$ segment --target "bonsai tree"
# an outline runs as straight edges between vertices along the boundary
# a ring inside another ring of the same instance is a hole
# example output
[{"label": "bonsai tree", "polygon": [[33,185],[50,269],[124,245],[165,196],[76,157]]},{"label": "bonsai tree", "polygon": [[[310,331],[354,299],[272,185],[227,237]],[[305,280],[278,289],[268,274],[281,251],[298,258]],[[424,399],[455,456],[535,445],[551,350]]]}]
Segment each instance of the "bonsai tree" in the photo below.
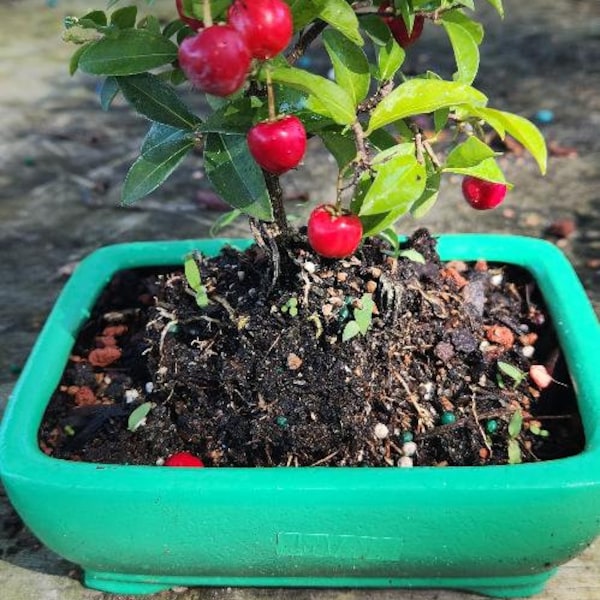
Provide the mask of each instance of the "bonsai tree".
[{"label": "bonsai tree", "polygon": [[[409,0],[348,2],[344,0],[212,0],[175,0],[172,20],[165,24],[152,15],[139,19],[134,5],[118,8],[109,15],[99,9],[66,21],[65,39],[79,44],[69,68],[105,78],[99,95],[105,110],[119,93],[151,123],[139,156],[130,169],[123,186],[122,201],[128,206],[158,188],[193,150],[202,150],[206,176],[233,211],[224,220],[247,214],[257,241],[273,250],[290,236],[278,176],[301,165],[308,137],[319,136],[338,166],[337,190],[331,190],[331,203],[315,208],[308,220],[308,239],[314,250],[326,258],[350,256],[365,237],[382,235],[395,244],[394,224],[408,212],[419,219],[435,205],[443,175],[451,173],[463,176],[463,192],[467,202],[480,211],[498,206],[510,187],[497,162],[498,153],[485,142],[491,129],[501,138],[509,134],[531,152],[543,174],[546,168],[546,146],[538,129],[525,118],[489,106],[487,97],[473,85],[479,69],[479,48],[484,36],[483,26],[474,19],[475,0]],[[409,76],[402,72],[408,46],[416,44],[423,30],[436,27],[445,30],[455,55],[456,71],[449,81],[431,71]],[[301,68],[303,54],[315,43],[322,43],[332,65],[332,78]],[[177,88],[190,86],[206,98],[201,115],[190,109],[179,96]],[[430,133],[425,133],[421,125],[424,114],[431,118]],[[503,16],[502,0],[486,0]],[[110,0],[109,9],[120,2]]]},{"label": "bonsai tree", "polygon": [[[536,334],[504,326],[522,320],[527,331],[544,321],[529,297],[518,304],[518,316],[484,318],[483,288],[469,287],[474,306],[462,297],[467,281],[455,268],[442,268],[429,235],[420,230],[412,236],[408,249],[400,244],[393,225],[407,213],[421,218],[437,201],[443,175],[460,175],[465,199],[477,211],[498,207],[510,187],[487,140],[511,135],[531,153],[543,174],[546,168],[546,146],[538,129],[523,117],[489,106],[487,97],[475,87],[484,28],[474,18],[474,0],[372,0],[350,3],[345,0],[176,0],[167,24],[152,15],[139,18],[136,6],[114,7],[110,15],[98,10],[67,19],[65,37],[79,45],[69,66],[105,78],[99,95],[106,110],[120,93],[151,125],[123,185],[122,200],[128,206],[157,189],[192,151],[201,151],[206,177],[232,209],[220,223],[246,214],[257,244],[245,255],[224,253],[212,261],[195,253],[186,258],[183,271],[162,282],[146,328],[144,357],[157,401],[140,401],[129,417],[129,431],[136,431],[150,411],[177,414],[184,409],[194,431],[219,431],[201,436],[202,465],[249,464],[248,445],[257,447],[258,464],[287,464],[301,456],[304,464],[364,462],[396,464],[376,446],[393,435],[409,448],[396,448],[402,466],[411,466],[416,444],[439,432],[445,444],[461,426],[474,441],[465,442],[467,462],[486,463],[492,452],[491,434],[499,439],[494,461],[520,462],[522,455],[522,428],[535,435],[528,409],[533,397],[553,379],[541,364],[530,372]],[[317,136],[334,158],[339,173],[329,201],[312,209],[305,229],[294,230],[286,216],[279,176],[301,166],[309,137]],[[402,71],[407,52],[420,43],[421,32],[438,27],[447,34],[457,66],[448,80],[431,71],[408,75]],[[327,76],[305,70],[304,54],[319,43],[330,62]],[[473,397],[480,380],[488,395],[482,407],[458,407],[445,396]],[[383,406],[379,417],[362,398],[388,395],[404,405],[402,411]],[[92,350],[108,357],[108,362],[88,354],[88,363],[103,368],[121,357],[120,349]],[[199,460],[180,453],[181,439],[168,441],[177,466]],[[464,461],[451,450],[440,457],[432,449],[431,461]],[[194,110],[184,102],[177,90],[191,88]],[[523,404],[513,402],[514,390],[521,385]],[[494,299],[486,304],[508,308],[510,301]],[[457,386],[448,392],[446,377],[451,371]],[[241,440],[240,428],[251,428],[250,441]],[[353,438],[365,438],[365,448],[354,449]],[[502,17],[502,0],[488,0]],[[181,397],[188,399],[180,407],[164,408]],[[376,361],[379,378],[366,374]],[[341,451],[337,445],[349,442],[353,449]],[[230,426],[219,420],[229,411]],[[488,272],[487,289],[495,290]]]}]

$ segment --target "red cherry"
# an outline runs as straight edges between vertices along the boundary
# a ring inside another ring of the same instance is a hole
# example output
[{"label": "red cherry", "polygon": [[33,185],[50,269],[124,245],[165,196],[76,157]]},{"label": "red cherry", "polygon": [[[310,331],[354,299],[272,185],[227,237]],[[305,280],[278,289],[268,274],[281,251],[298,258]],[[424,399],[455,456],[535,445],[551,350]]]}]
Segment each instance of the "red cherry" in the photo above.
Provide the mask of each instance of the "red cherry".
[{"label": "red cherry", "polygon": [[333,205],[320,205],[311,212],[308,222],[308,240],[314,251],[326,258],[343,258],[355,252],[361,240],[363,231],[362,224],[358,216],[351,214],[339,214]]},{"label": "red cherry", "polygon": [[176,0],[176,7],[179,17],[179,19],[187,25],[192,29],[196,31],[204,27],[203,21],[190,17],[185,14],[183,4],[183,0]]},{"label": "red cherry", "polygon": [[204,467],[203,461],[199,458],[188,452],[183,451],[174,454],[167,458],[164,464],[165,466],[174,467]]},{"label": "red cherry", "polygon": [[202,91],[217,96],[228,96],[241,88],[244,83],[250,66],[251,58],[250,53],[240,33],[228,25],[215,25],[202,30],[195,35],[184,39],[179,48],[179,64],[191,83]]},{"label": "red cherry", "polygon": [[382,19],[389,27],[394,38],[403,49],[417,41],[422,34],[424,23],[424,19],[423,15],[416,15],[414,19],[412,31],[409,33],[403,18],[392,15],[386,12],[390,5],[388,1],[381,4],[378,13],[382,15]]},{"label": "red cherry", "polygon": [[297,166],[303,158],[306,148],[306,131],[300,119],[293,115],[287,115],[276,120],[259,123],[251,128],[247,135],[247,140],[250,152],[257,163],[267,171],[279,175]]},{"label": "red cherry", "polygon": [[242,34],[248,46],[253,57],[262,60],[268,59],[280,53],[290,42],[293,32],[293,23],[291,11],[287,3],[281,0],[236,0],[230,7],[228,11],[228,23]]},{"label": "red cherry", "polygon": [[491,182],[471,176],[467,176],[463,178],[462,186],[462,190],[464,197],[473,208],[479,210],[485,210],[494,208],[500,204],[505,198],[507,191],[507,186],[504,184]]}]

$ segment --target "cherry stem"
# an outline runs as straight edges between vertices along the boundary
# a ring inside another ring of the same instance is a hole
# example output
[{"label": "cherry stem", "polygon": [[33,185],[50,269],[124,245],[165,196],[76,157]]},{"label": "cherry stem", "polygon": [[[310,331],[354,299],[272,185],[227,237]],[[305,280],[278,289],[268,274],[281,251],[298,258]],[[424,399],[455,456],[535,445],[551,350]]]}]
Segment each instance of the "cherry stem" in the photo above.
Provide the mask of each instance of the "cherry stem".
[{"label": "cherry stem", "polygon": [[213,25],[212,13],[211,11],[210,0],[203,0],[203,19],[205,27],[209,27]]},{"label": "cherry stem", "polygon": [[269,68],[267,68],[266,75],[267,94],[268,108],[268,120],[271,122],[276,120],[276,115],[275,98],[272,80],[271,71]]}]

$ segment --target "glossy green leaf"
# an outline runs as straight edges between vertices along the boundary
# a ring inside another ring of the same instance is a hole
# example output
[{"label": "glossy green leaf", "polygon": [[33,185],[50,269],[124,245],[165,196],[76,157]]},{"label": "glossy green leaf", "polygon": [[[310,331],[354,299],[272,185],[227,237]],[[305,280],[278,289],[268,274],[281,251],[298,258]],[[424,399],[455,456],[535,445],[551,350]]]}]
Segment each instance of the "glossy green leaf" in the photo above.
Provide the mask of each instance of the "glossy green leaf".
[{"label": "glossy green leaf", "polygon": [[224,213],[217,218],[212,225],[209,232],[212,237],[216,237],[218,235],[235,221],[243,214],[239,209],[234,209],[225,213]]},{"label": "glossy green leaf", "polygon": [[385,45],[378,48],[377,55],[378,70],[377,71],[379,80],[383,82],[391,80],[400,68],[405,60],[405,52],[392,37]]},{"label": "glossy green leaf", "polygon": [[480,59],[478,44],[471,31],[460,23],[442,17],[442,24],[450,40],[453,50],[458,70],[454,76],[455,80],[463,83],[470,84],[473,82],[478,72]]},{"label": "glossy green leaf", "polygon": [[157,189],[174,171],[192,149],[194,144],[188,132],[184,131],[173,132],[173,128],[165,127],[156,123],[150,130],[144,142],[142,153],[129,170],[124,183],[122,193],[122,202],[126,205],[130,205]]},{"label": "glossy green leaf", "polygon": [[360,46],[364,45],[364,41],[359,30],[359,22],[355,12],[351,5],[345,0],[312,0],[319,8],[318,17],[326,22],[334,28],[339,31],[351,41]]},{"label": "glossy green leaf", "polygon": [[404,118],[420,114],[430,113],[441,108],[464,104],[475,106],[485,106],[487,99],[485,95],[471,86],[458,82],[453,82],[431,79],[412,79],[400,85],[381,101],[372,114],[367,135],[379,128]]},{"label": "glossy green leaf", "polygon": [[323,41],[327,52],[333,65],[336,83],[344,89],[350,95],[355,107],[367,96],[370,86],[370,73],[368,60],[362,49],[352,42],[337,30],[330,29],[323,32]]},{"label": "glossy green leaf", "polygon": [[137,7],[132,5],[121,8],[112,13],[110,23],[120,29],[127,29],[135,27],[137,15]]},{"label": "glossy green leaf", "polygon": [[437,201],[441,182],[441,173],[437,172],[434,172],[428,175],[426,185],[421,196],[413,204],[410,209],[411,215],[416,219],[423,218],[433,207]]},{"label": "glossy green leaf", "polygon": [[89,46],[80,58],[79,67],[84,72],[95,75],[114,75],[121,76],[141,73],[173,62],[177,57],[177,46],[172,42],[161,35],[157,35],[148,31],[139,29],[117,31],[111,35],[100,40]]},{"label": "glossy green leaf", "polygon": [[87,42],[79,47],[72,55],[69,64],[69,74],[73,76],[79,67],[79,62],[82,55],[90,46],[97,42]]},{"label": "glossy green leaf", "polygon": [[272,209],[263,174],[249,152],[245,136],[239,135],[223,135],[215,133],[209,133],[206,138],[204,153],[205,172],[215,189],[227,203],[247,214],[260,220],[269,221],[273,220]]},{"label": "glossy green leaf", "polygon": [[252,127],[254,114],[252,100],[248,98],[242,98],[231,102],[227,103],[214,112],[202,123],[195,127],[197,131],[206,133],[210,132],[228,134],[246,134],[248,130]]},{"label": "glossy green leaf", "polygon": [[288,0],[291,9],[294,26],[294,31],[298,31],[305,27],[319,15],[320,8],[316,3],[311,0]]},{"label": "glossy green leaf", "polygon": [[100,102],[101,106],[104,111],[108,111],[112,103],[119,91],[119,87],[116,77],[107,77],[103,82],[100,91]]},{"label": "glossy green leaf", "polygon": [[345,135],[337,131],[321,131],[319,135],[327,149],[335,158],[338,168],[341,169],[348,165],[356,156],[357,152],[355,143],[351,136]]},{"label": "glossy green leaf", "polygon": [[525,118],[515,114],[490,108],[470,107],[471,114],[477,115],[495,129],[501,138],[507,133],[513,137],[529,151],[536,161],[542,174],[546,173],[548,156],[546,143],[544,138],[540,131],[532,122]]},{"label": "glossy green leaf", "polygon": [[[356,119],[355,107],[351,96],[340,86],[324,77],[299,69],[291,67],[276,67],[271,72],[273,82],[286,85],[305,92],[314,97],[321,106],[335,122],[341,125],[348,125]],[[263,73],[260,77],[263,79],[267,76]]]},{"label": "glossy green leaf", "polygon": [[198,117],[192,114],[171,86],[165,83],[158,77],[149,73],[145,73],[126,77],[119,77],[117,81],[124,96],[134,107],[138,112],[151,120],[182,129],[192,129],[201,121]]},{"label": "glossy green leaf", "polygon": [[445,168],[462,167],[469,167],[477,164],[489,158],[496,156],[498,154],[486,144],[474,136],[471,136],[465,141],[456,146],[447,156]]},{"label": "glossy green leaf", "polygon": [[360,23],[361,27],[376,47],[386,45],[392,38],[390,29],[380,17],[374,14],[369,14],[361,16]]},{"label": "glossy green leaf", "polygon": [[472,136],[452,150],[448,156],[443,171],[464,175],[469,175],[497,183],[506,183],[505,177],[496,160],[497,153],[492,150],[489,146],[477,138]]},{"label": "glossy green leaf", "polygon": [[156,35],[162,34],[161,29],[161,24],[159,20],[156,16],[152,15],[148,15],[139,21],[137,27],[140,29],[144,29]]},{"label": "glossy green leaf", "polygon": [[465,14],[463,10],[458,9],[444,12],[441,18],[442,22],[447,23],[454,23],[467,30],[477,45],[481,44],[484,38],[484,29],[482,25]]},{"label": "glossy green leaf", "polygon": [[153,123],[142,143],[141,152],[142,157],[151,162],[161,162],[164,158],[173,154],[186,142],[194,143],[194,135],[188,130],[184,130],[159,123]]},{"label": "glossy green leaf", "polygon": [[503,0],[487,0],[497,11],[501,17],[504,17],[504,13]]},{"label": "glossy green leaf", "polygon": [[426,179],[425,167],[417,162],[416,157],[409,155],[398,155],[374,167],[376,174],[375,178],[362,201],[359,212],[360,217],[385,213],[391,210],[407,212],[412,204],[421,196],[425,187]]}]

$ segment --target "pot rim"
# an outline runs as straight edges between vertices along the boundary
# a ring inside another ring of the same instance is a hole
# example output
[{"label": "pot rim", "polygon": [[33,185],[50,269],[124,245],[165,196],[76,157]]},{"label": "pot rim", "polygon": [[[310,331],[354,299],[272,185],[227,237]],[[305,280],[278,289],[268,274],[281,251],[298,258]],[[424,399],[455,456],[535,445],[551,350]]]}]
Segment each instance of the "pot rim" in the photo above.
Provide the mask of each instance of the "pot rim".
[{"label": "pot rim", "polygon": [[[515,465],[492,465],[484,467],[421,467],[413,469],[304,467],[300,469],[232,467],[200,470],[187,468],[160,470],[161,485],[203,490],[237,486],[250,478],[253,486],[329,488],[343,486],[357,489],[375,486],[380,489],[401,485],[413,490],[425,488],[441,491],[449,486],[468,487],[546,489],[550,487],[583,487],[600,485],[600,474],[594,476],[600,455],[600,378],[595,377],[596,361],[600,353],[600,325],[579,279],[562,251],[547,241],[521,236],[501,234],[444,234],[437,237],[439,253],[443,260],[487,261],[522,266],[534,276],[549,310],[576,392],[585,432],[586,448],[578,455],[555,460]],[[80,327],[89,316],[91,306],[116,271],[130,268],[175,265],[193,250],[198,249],[206,255],[215,255],[226,244],[242,249],[252,245],[253,239],[219,239],[121,243],[100,248],[82,260],[62,291],[42,330],[9,400],[0,429],[0,475],[35,480],[47,478],[59,485],[73,478],[78,486],[124,488],[135,484],[154,489],[159,471],[152,465],[115,465],[73,462],[47,456],[38,447],[37,432],[49,399],[48,389],[55,390]]]}]

